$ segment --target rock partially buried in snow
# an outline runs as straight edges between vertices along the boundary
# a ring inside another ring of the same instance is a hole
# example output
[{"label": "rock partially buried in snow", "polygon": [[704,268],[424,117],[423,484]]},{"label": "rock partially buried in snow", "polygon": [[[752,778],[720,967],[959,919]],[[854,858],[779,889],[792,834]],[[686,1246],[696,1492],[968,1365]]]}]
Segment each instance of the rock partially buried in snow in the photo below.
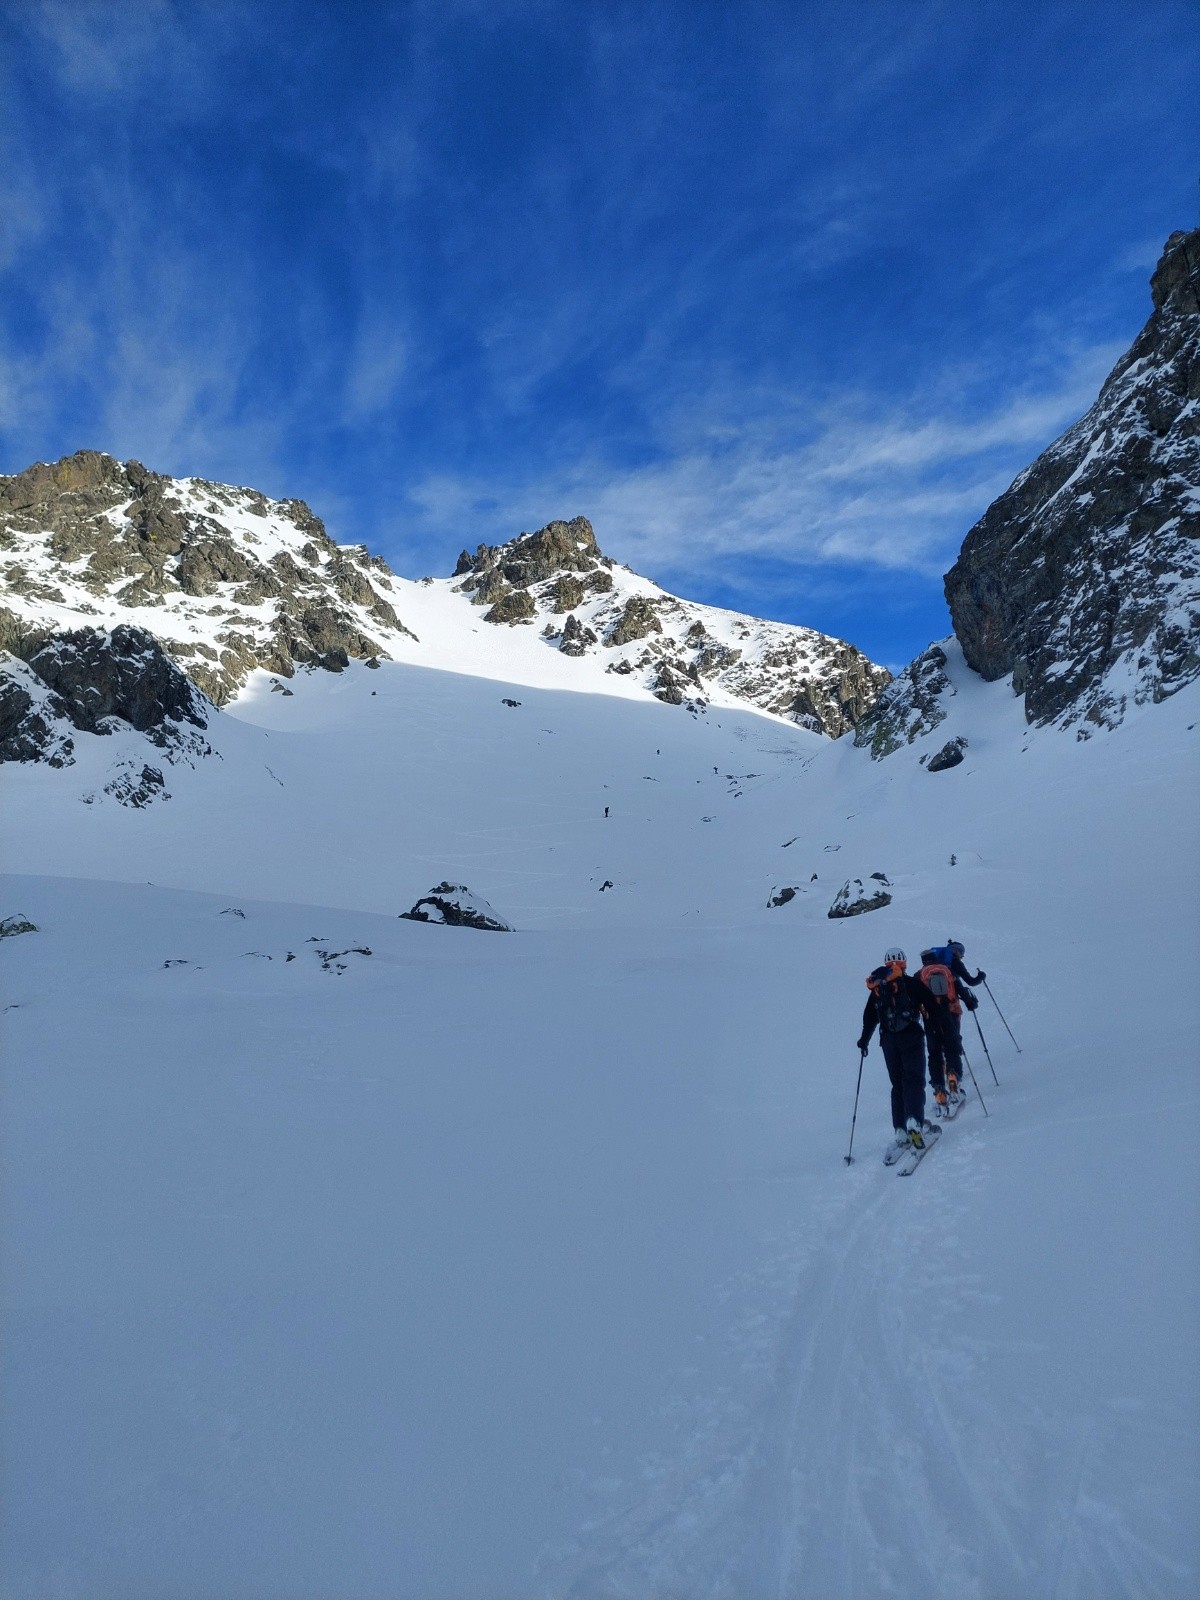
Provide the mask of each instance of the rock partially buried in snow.
[{"label": "rock partially buried in snow", "polygon": [[960,764],[964,758],[964,752],[968,745],[967,739],[962,736],[957,736],[946,743],[928,762],[926,770],[930,772],[942,771]]},{"label": "rock partially buried in snow", "polygon": [[849,879],[839,891],[827,914],[830,919],[851,917],[882,908],[891,903],[892,897],[888,891],[889,881],[883,873],[871,874],[865,885],[861,878]]},{"label": "rock partially buried in snow", "polygon": [[795,886],[785,886],[773,892],[768,901],[768,908],[780,908],[794,899],[798,891]]},{"label": "rock partially buried in snow", "polygon": [[500,918],[488,902],[465,886],[442,882],[434,887],[427,896],[423,897],[407,912],[399,914],[405,919],[473,928],[486,931],[515,931],[512,926]]},{"label": "rock partially buried in snow", "polygon": [[0,938],[20,935],[21,934],[39,931],[36,925],[22,914],[15,914],[0,920]]}]

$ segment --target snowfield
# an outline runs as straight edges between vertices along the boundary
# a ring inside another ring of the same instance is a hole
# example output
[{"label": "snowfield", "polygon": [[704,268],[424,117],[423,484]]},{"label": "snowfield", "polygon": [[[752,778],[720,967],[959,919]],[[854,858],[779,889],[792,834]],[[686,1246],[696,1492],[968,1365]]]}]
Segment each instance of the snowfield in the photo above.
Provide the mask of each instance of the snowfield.
[{"label": "snowfield", "polygon": [[[402,663],[296,675],[284,698],[261,672],[207,732],[219,756],[168,770],[169,798],[132,811],[102,793],[122,738],[78,734],[74,768],[6,767],[0,917],[23,912],[39,931],[3,939],[4,1478],[1,1592],[12,1599],[648,1599],[1189,1600],[1200,1591],[1200,1204],[1196,1014],[1200,694],[1194,686],[1087,741],[1026,725],[1009,686],[979,681],[949,646],[956,691],[937,730],[883,761],[746,709],[678,707]],[[950,936],[984,969],[1023,1050],[1018,1054],[986,995],[978,1012],[1000,1086],[967,1019],[963,1036],[980,1090],[909,1181],[884,1169],[888,1081],[876,1043],[864,1069],[853,1166],[845,1166],[866,974],[897,941],[910,952]],[[469,886],[518,931],[489,934],[399,918],[440,880]],[[888,877],[892,905],[845,921],[826,914],[845,880]],[[963,764],[933,775],[918,763],[958,733],[970,740]]]}]

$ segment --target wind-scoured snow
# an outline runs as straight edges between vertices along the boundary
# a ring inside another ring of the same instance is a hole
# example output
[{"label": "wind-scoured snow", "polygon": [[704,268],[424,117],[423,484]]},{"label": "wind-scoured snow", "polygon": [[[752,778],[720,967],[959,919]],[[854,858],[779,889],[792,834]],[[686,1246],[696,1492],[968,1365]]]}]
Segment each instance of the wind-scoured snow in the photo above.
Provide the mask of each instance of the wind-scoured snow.
[{"label": "wind-scoured snow", "polygon": [[[261,672],[205,732],[218,756],[172,774],[172,802],[135,811],[103,798],[86,806],[125,735],[77,734],[74,768],[4,768],[7,857],[0,916],[20,910],[38,930],[2,941],[6,1295],[2,1592],[12,1596],[636,1597],[1185,1600],[1199,1589],[1200,1391],[1194,1356],[1200,1267],[1195,1024],[1198,698],[1194,684],[1086,744],[1027,724],[1008,683],[982,684],[950,647],[943,721],[885,760],[743,709],[670,707],[504,672],[510,632],[479,623],[482,658],[296,673],[285,698]],[[878,1046],[865,1062],[852,1167],[845,1166],[866,975],[887,949],[955,937],[982,967],[1023,1049],[1018,1055],[986,994],[979,1014],[1000,1086],[968,1021],[964,1037],[979,1089],[912,1180],[882,1168],[891,1122]],[[520,931],[501,937],[399,917],[441,879],[466,886]],[[843,882],[888,877],[891,905],[844,921],[826,915]],[[965,761],[933,775],[919,761],[961,734]],[[395,606],[419,637],[426,621],[417,584]]]}]

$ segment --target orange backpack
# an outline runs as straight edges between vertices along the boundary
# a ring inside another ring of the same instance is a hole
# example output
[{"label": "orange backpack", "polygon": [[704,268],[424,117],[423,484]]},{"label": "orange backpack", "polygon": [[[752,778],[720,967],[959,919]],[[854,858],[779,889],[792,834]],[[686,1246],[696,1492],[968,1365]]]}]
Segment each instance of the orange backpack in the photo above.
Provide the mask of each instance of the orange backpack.
[{"label": "orange backpack", "polygon": [[929,988],[936,998],[947,1002],[949,1011],[956,1016],[962,1015],[962,1003],[958,996],[954,977],[950,968],[941,963],[934,962],[924,966],[918,974],[919,978]]}]

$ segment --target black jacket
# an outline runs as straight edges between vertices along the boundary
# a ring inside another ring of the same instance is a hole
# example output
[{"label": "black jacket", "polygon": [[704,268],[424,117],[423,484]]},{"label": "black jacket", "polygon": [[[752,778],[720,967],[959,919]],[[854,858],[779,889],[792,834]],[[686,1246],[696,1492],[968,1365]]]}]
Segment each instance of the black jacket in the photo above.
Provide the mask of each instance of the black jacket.
[{"label": "black jacket", "polygon": [[[918,977],[905,973],[899,981],[907,985],[910,996],[919,1012],[926,1017],[926,1030],[940,1037],[942,1029],[940,1014],[937,998],[927,986]],[[875,994],[871,992],[868,996],[864,1010],[861,1040],[864,1046],[869,1043],[879,1020]]]},{"label": "black jacket", "polygon": [[981,983],[986,975],[979,970],[973,978],[969,975],[962,960],[958,955],[954,954],[950,963],[950,970],[956,979],[973,987]]}]

